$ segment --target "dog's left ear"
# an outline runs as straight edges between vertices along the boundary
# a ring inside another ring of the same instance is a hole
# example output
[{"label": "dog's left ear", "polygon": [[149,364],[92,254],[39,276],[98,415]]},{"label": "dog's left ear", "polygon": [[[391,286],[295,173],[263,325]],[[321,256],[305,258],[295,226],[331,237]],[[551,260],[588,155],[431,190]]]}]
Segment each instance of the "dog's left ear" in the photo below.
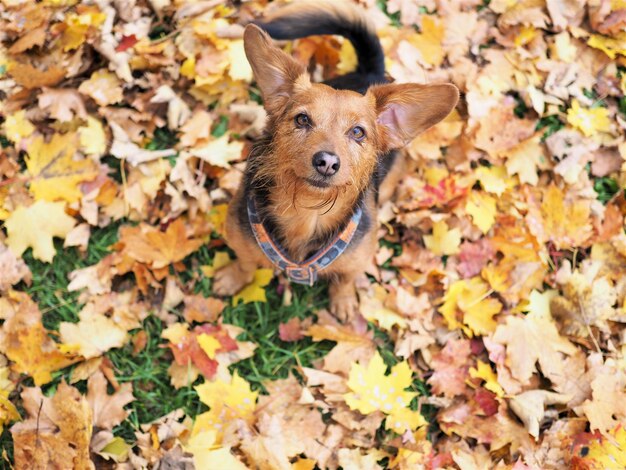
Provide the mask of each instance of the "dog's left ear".
[{"label": "dog's left ear", "polygon": [[387,151],[400,148],[406,145],[418,135],[442,120],[452,111],[458,102],[459,94],[458,89],[453,84],[422,85],[413,84],[386,84],[371,87],[367,92],[375,97],[378,115],[377,122],[382,126],[383,134],[383,151]]},{"label": "dog's left ear", "polygon": [[309,84],[308,75],[305,75],[305,67],[271,43],[271,39],[268,34],[254,24],[250,24],[245,27],[244,38],[244,47],[247,58],[252,68],[255,79],[260,89],[267,112],[278,112],[287,101],[296,82],[299,78]]}]

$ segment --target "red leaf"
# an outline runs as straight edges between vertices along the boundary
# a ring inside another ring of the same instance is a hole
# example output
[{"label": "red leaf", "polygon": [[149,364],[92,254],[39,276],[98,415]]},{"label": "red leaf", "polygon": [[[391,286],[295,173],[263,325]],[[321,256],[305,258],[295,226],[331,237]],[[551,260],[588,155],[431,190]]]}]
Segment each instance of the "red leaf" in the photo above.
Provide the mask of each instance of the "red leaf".
[{"label": "red leaf", "polygon": [[475,392],[474,399],[481,409],[486,416],[492,416],[497,413],[499,405],[495,394],[483,388],[477,388]]},{"label": "red leaf", "polygon": [[279,324],[279,336],[282,341],[289,342],[294,342],[299,340],[303,338],[304,336],[301,331],[301,322],[299,318],[293,316],[288,322]]},{"label": "red leaf", "polygon": [[116,52],[122,52],[134,46],[138,41],[138,40],[133,33],[133,35],[127,36],[123,36],[123,37],[116,49],[115,48]]}]

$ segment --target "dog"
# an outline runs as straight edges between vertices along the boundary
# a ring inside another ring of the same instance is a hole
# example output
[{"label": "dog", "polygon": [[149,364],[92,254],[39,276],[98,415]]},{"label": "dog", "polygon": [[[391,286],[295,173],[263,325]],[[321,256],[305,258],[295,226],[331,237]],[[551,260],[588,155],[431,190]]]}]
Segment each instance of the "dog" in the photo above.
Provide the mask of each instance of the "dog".
[{"label": "dog", "polygon": [[[342,321],[350,320],[359,310],[354,278],[364,271],[376,250],[377,205],[390,196],[401,174],[399,150],[421,133],[446,117],[456,106],[459,96],[457,88],[450,84],[390,84],[385,77],[384,54],[373,26],[355,4],[336,1],[293,2],[263,21],[247,25],[244,34],[244,48],[268,115],[264,136],[254,145],[249,155],[242,183],[229,205],[225,227],[227,243],[237,255],[237,260],[215,273],[214,292],[219,295],[232,295],[251,282],[257,267],[274,267],[284,271],[291,281],[312,285],[319,276],[329,280],[330,311]],[[356,71],[322,83],[312,83],[305,67],[273,44],[271,39],[293,39],[320,34],[344,35],[353,45],[359,62]]]}]

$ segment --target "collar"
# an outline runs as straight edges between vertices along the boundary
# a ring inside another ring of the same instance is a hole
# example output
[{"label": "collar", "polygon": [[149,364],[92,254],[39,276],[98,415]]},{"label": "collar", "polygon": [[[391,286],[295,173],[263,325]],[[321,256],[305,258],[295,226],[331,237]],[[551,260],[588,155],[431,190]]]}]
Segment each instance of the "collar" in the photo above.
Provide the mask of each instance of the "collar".
[{"label": "collar", "polygon": [[289,279],[293,282],[312,286],[317,279],[319,271],[327,267],[345,251],[354,236],[360,221],[362,213],[361,207],[357,207],[345,228],[335,236],[331,242],[300,264],[291,260],[265,227],[258,214],[256,203],[253,195],[248,195],[247,200],[247,206],[248,218],[257,243],[266,256],[276,267],[285,272]]}]

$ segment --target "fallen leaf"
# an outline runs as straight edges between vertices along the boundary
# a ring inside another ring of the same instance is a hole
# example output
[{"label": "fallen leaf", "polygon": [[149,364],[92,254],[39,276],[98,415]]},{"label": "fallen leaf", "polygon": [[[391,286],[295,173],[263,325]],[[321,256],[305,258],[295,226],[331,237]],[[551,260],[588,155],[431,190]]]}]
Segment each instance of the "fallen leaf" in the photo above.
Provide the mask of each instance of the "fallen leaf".
[{"label": "fallen leaf", "polygon": [[120,389],[109,395],[107,392],[107,382],[102,372],[96,371],[89,379],[87,384],[88,390],[86,398],[93,412],[93,425],[98,428],[109,430],[118,425],[129,415],[130,411],[124,409],[125,405],[135,400],[132,391],[132,384],[128,383],[122,384]]},{"label": "fallen leaf", "polygon": [[234,295],[232,301],[233,305],[237,305],[241,300],[243,303],[260,302],[267,302],[266,294],[264,289],[270,282],[274,274],[272,269],[261,268],[256,270],[252,283],[243,288],[238,294]]},{"label": "fallen leaf", "polygon": [[61,202],[49,202],[41,200],[28,207],[21,206],[14,210],[4,223],[8,233],[6,244],[16,256],[21,256],[28,247],[33,248],[33,257],[42,261],[51,263],[56,253],[53,243],[53,237],[64,238],[76,224],[76,220],[65,213],[65,204]]}]

